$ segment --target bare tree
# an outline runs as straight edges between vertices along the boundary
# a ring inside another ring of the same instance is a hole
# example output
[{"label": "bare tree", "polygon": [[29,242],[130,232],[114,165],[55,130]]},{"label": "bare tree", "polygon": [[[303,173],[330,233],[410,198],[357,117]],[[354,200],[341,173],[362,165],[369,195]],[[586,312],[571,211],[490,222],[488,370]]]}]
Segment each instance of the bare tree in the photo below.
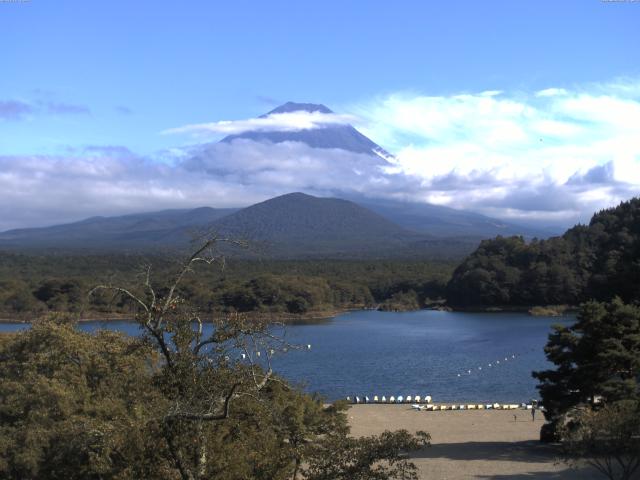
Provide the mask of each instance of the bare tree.
[{"label": "bare tree", "polygon": [[611,480],[630,480],[638,470],[640,466],[640,405],[638,401],[627,400],[609,404],[600,409],[585,407],[575,409],[568,414],[566,423],[561,429],[563,455],[566,462],[572,464],[584,461],[597,470],[604,476]]},{"label": "bare tree", "polygon": [[90,292],[111,291],[117,298],[125,298],[137,306],[136,319],[148,340],[159,353],[162,363],[154,374],[154,384],[161,394],[157,405],[147,405],[153,411],[164,441],[162,446],[178,476],[184,480],[199,480],[205,478],[253,478],[268,479],[303,478],[308,480],[417,478],[415,466],[404,456],[404,452],[423,447],[426,437],[417,437],[405,431],[387,432],[377,437],[351,439],[342,402],[327,407],[319,400],[292,389],[275,375],[272,368],[272,358],[279,353],[304,347],[287,342],[284,335],[275,335],[272,319],[231,314],[205,319],[180,291],[185,278],[197,272],[197,265],[224,264],[224,258],[217,254],[216,247],[221,243],[245,246],[242,242],[212,236],[182,263],[164,287],[153,279],[151,267],[146,268],[139,285],[132,288],[106,284],[97,286]]},{"label": "bare tree", "polygon": [[[164,436],[176,467],[184,480],[195,480],[205,477],[210,460],[207,456],[207,436],[204,431],[206,423],[223,421],[229,418],[234,401],[245,395],[259,400],[260,392],[273,377],[271,358],[277,352],[298,347],[269,332],[269,324],[264,319],[248,318],[237,313],[205,320],[180,294],[181,283],[192,273],[198,264],[212,265],[217,263],[224,267],[224,257],[217,254],[216,247],[221,243],[245,246],[242,242],[212,236],[181,264],[175,276],[166,287],[160,288],[153,282],[151,266],[147,267],[141,286],[132,289],[113,285],[98,285],[91,290],[90,294],[103,290],[112,291],[115,297],[122,296],[137,305],[136,321],[161,355],[163,365],[158,380],[170,403],[162,418]],[[194,446],[193,441],[183,442],[185,433],[191,439],[197,439]]]}]

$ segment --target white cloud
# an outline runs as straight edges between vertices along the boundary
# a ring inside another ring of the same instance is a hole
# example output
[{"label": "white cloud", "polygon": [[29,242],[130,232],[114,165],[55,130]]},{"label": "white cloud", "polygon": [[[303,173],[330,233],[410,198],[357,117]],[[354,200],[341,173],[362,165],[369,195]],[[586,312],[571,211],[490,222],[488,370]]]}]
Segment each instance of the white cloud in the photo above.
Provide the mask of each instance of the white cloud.
[{"label": "white cloud", "polygon": [[227,185],[223,180],[188,172],[180,168],[160,164],[137,157],[100,155],[79,155],[70,157],[34,156],[0,156],[0,230],[32,226],[41,226],[73,221],[95,215],[111,215],[176,208],[184,208],[214,204],[221,207],[237,205],[240,198],[245,198],[249,202],[264,199],[264,191],[247,192],[238,185]]},{"label": "white cloud", "polygon": [[481,91],[480,95],[486,97],[492,97],[497,96],[503,93],[501,90],[490,90],[482,92]]},{"label": "white cloud", "polygon": [[[481,93],[444,96],[396,94],[351,106],[350,110],[363,120],[360,130],[397,155],[393,170],[422,180],[421,198],[433,202],[507,218],[562,220],[566,223],[587,219],[594,210],[615,204],[640,192],[640,81],[627,80],[588,86],[573,90],[550,88],[528,94],[524,92],[491,94]],[[588,176],[578,185],[575,180],[591,170],[608,164],[611,174],[604,184],[591,185]]]},{"label": "white cloud", "polygon": [[536,92],[535,95],[539,97],[549,97],[566,95],[567,93],[566,89],[560,88],[548,88]]},{"label": "white cloud", "polygon": [[302,110],[292,112],[271,114],[263,117],[232,121],[222,121],[190,125],[164,130],[162,134],[190,134],[201,135],[238,134],[249,131],[295,131],[319,128],[329,125],[346,124],[353,122],[355,118],[351,116],[317,111],[310,112]]},{"label": "white cloud", "polygon": [[392,184],[394,188],[400,191],[411,183],[413,189],[419,182],[402,174],[391,175],[385,170],[390,164],[378,155],[357,153],[339,149],[318,149],[299,142],[265,143],[244,139],[236,139],[229,143],[214,143],[193,149],[191,158],[181,163],[181,168],[189,172],[199,172],[203,175],[215,177],[231,184],[236,183],[257,187],[261,185],[282,188],[282,193],[297,190],[321,192],[341,192],[366,194],[369,192],[384,193],[384,185]]}]

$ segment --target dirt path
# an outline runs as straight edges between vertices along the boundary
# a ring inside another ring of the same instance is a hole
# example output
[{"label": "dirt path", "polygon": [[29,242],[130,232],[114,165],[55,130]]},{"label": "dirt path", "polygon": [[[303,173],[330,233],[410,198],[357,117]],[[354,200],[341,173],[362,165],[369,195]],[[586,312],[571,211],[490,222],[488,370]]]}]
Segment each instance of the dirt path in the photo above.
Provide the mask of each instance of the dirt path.
[{"label": "dirt path", "polygon": [[578,471],[570,469],[565,465],[556,463],[556,453],[552,447],[538,442],[540,428],[544,422],[542,415],[537,415],[534,423],[528,410],[501,411],[497,410],[418,412],[407,405],[354,405],[347,413],[353,434],[357,436],[377,434],[385,430],[406,429],[410,431],[425,430],[432,435],[432,446],[412,456],[419,469],[422,479],[448,480],[469,479],[521,480],[530,479],[579,479],[588,480],[601,478],[589,467]]}]

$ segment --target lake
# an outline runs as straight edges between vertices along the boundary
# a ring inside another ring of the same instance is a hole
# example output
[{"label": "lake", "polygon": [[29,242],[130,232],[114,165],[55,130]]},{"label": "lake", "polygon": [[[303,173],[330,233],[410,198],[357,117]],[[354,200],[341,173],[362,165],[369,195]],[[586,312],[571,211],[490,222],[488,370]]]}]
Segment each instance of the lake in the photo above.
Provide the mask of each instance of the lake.
[{"label": "lake", "polygon": [[[290,351],[274,358],[273,366],[278,373],[295,382],[304,384],[306,390],[319,393],[330,400],[352,396],[431,395],[434,402],[505,403],[519,403],[538,397],[535,380],[531,376],[532,371],[551,367],[544,357],[543,349],[552,325],[557,323],[569,325],[575,318],[534,317],[518,313],[469,313],[423,310],[403,313],[370,311],[349,312],[319,324],[295,325],[286,327],[286,337],[291,343],[311,344],[311,350]],[[90,331],[105,328],[136,334],[140,331],[135,323],[123,321],[95,322],[80,323],[79,329]],[[0,331],[10,331],[27,327],[17,324],[0,324]]]}]

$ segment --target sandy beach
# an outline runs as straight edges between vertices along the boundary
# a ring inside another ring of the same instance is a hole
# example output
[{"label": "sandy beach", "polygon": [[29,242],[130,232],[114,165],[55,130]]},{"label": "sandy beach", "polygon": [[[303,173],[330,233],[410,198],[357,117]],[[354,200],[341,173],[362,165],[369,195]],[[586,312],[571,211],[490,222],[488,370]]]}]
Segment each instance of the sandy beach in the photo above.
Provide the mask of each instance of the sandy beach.
[{"label": "sandy beach", "polygon": [[419,469],[421,479],[451,480],[466,479],[522,480],[529,479],[581,479],[586,480],[603,478],[588,466],[576,471],[556,461],[557,456],[553,447],[539,443],[539,431],[544,422],[543,416],[538,414],[533,422],[529,410],[499,410],[419,412],[406,405],[353,405],[347,412],[353,435],[361,436],[381,433],[385,430],[406,429],[412,432],[423,430],[432,435],[432,446],[412,455],[414,461]]}]

